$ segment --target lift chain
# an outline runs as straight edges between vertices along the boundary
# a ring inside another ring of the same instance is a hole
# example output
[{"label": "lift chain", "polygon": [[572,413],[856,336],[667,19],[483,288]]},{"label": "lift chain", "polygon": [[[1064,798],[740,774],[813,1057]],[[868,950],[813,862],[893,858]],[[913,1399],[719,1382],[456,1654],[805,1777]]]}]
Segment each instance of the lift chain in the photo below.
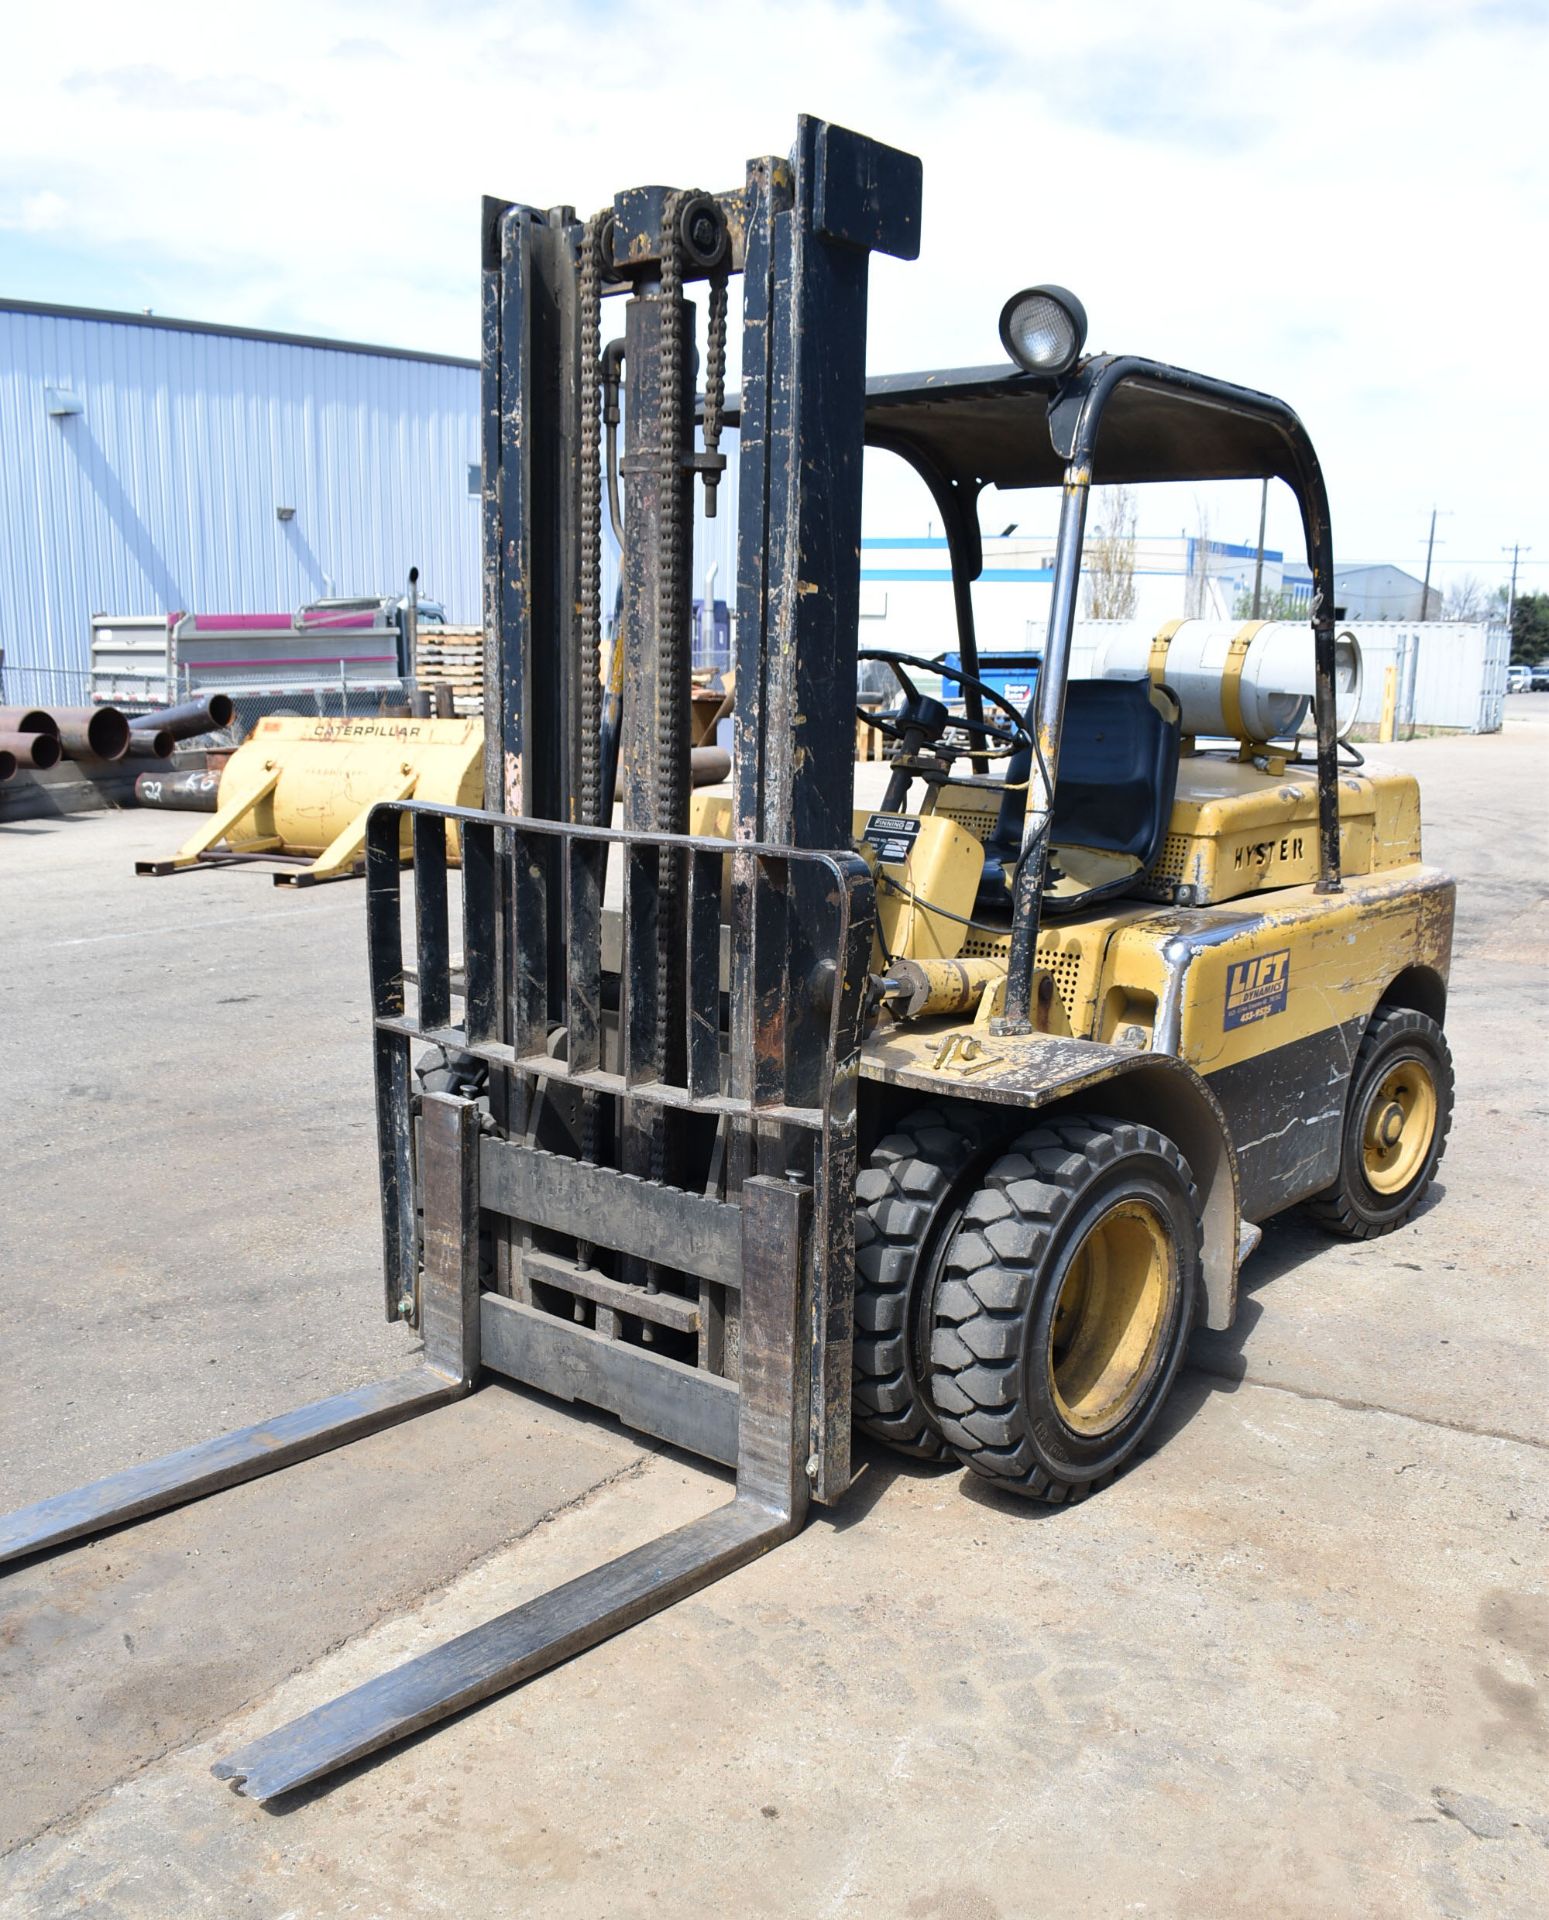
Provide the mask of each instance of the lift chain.
[{"label": "lift chain", "polygon": [[580,546],[580,747],[579,818],[584,825],[608,824],[601,821],[600,713],[601,697],[601,559],[600,360],[601,245],[613,212],[607,207],[588,220],[583,233],[579,278],[581,387]]},{"label": "lift chain", "polygon": [[[688,764],[681,737],[688,710],[686,644],[689,611],[686,592],[691,556],[683,552],[685,537],[691,540],[690,491],[684,487],[682,395],[684,390],[684,354],[692,352],[692,336],[684,337],[686,310],[682,295],[681,211],[697,195],[683,189],[666,197],[661,238],[661,374],[657,478],[662,497],[661,536],[657,578],[659,646],[655,819],[661,827],[681,832],[687,825]],[[678,953],[670,932],[676,923],[677,861],[670,855],[662,858],[658,884],[658,972],[664,1009],[678,1005]],[[659,1017],[655,1048],[657,1072],[663,1080],[671,1078],[674,1022]],[[663,1129],[657,1128],[653,1142],[653,1178],[665,1178]]]},{"label": "lift chain", "polygon": [[[583,235],[579,277],[581,462],[580,467],[580,723],[579,816],[582,825],[603,825],[600,738],[601,708],[601,550],[602,481],[600,449],[601,317],[602,247],[612,221],[612,206],[600,210],[587,222]],[[597,1098],[588,1092],[581,1101],[580,1126],[581,1157],[590,1164],[596,1160]],[[577,1260],[582,1268],[591,1266],[595,1248],[583,1237],[577,1237]]]},{"label": "lift chain", "polygon": [[[703,438],[706,460],[703,470],[706,518],[716,518],[719,479],[726,463],[718,457],[724,401],[728,302],[728,273],[724,269],[710,276],[708,291],[706,370],[703,415]],[[711,609],[706,617],[714,617]]]}]

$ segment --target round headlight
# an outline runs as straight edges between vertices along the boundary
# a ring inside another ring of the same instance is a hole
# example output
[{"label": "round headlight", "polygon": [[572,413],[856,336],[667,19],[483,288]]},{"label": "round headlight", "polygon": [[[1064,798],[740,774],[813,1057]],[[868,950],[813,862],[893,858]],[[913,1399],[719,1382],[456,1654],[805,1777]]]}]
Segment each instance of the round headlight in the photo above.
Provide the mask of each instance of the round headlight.
[{"label": "round headlight", "polygon": [[1081,302],[1065,288],[1046,284],[1014,294],[1002,310],[999,326],[1001,340],[1008,354],[1028,373],[1058,376],[1063,373],[1078,359],[1085,341],[1088,320]]}]

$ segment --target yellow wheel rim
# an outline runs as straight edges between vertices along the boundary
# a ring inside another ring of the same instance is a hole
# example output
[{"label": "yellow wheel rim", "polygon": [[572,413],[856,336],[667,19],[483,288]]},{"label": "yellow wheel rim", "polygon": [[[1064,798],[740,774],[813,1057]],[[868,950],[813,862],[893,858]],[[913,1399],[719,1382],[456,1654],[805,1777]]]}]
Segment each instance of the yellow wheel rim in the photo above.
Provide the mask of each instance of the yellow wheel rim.
[{"label": "yellow wheel rim", "polygon": [[1372,1091],[1362,1122],[1362,1154],[1364,1175],[1369,1186],[1380,1195],[1399,1192],[1414,1179],[1422,1167],[1433,1140],[1437,1116],[1437,1097],[1433,1077],[1423,1062],[1409,1058],[1390,1068]]},{"label": "yellow wheel rim", "polygon": [[1057,1412],[1070,1428],[1083,1435],[1101,1435],[1118,1425],[1141,1397],[1154,1376],[1178,1285],[1177,1260],[1173,1237],[1163,1215],[1149,1203],[1136,1200],[1117,1204],[1092,1227],[1073,1253],[1062,1280],[1051,1325],[1048,1356],[1049,1381]]}]

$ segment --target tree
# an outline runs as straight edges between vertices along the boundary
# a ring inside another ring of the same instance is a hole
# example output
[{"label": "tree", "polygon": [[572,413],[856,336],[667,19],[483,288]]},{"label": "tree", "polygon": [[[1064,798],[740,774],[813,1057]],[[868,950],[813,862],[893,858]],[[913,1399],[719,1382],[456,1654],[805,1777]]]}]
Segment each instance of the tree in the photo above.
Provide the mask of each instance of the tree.
[{"label": "tree", "polygon": [[1549,592],[1520,594],[1514,604],[1511,637],[1511,659],[1533,665],[1549,658]]},{"label": "tree", "polygon": [[1211,545],[1210,518],[1208,508],[1196,494],[1195,501],[1196,520],[1189,575],[1185,586],[1185,615],[1190,618],[1208,617],[1213,611],[1209,565]]},{"label": "tree", "polygon": [[[1284,589],[1272,591],[1265,589],[1261,591],[1258,618],[1271,621],[1307,622],[1310,618],[1310,601],[1306,594],[1299,595]],[[1252,588],[1242,588],[1235,594],[1232,610],[1232,618],[1240,620],[1254,619]]]},{"label": "tree", "polygon": [[1087,617],[1100,620],[1130,619],[1136,614],[1135,553],[1137,511],[1132,490],[1121,486],[1110,493],[1102,519],[1095,523],[1094,537],[1087,543],[1085,558]]},{"label": "tree", "polygon": [[1476,575],[1462,575],[1452,583],[1446,594],[1442,618],[1448,621],[1477,621],[1485,618],[1489,596],[1486,588]]}]

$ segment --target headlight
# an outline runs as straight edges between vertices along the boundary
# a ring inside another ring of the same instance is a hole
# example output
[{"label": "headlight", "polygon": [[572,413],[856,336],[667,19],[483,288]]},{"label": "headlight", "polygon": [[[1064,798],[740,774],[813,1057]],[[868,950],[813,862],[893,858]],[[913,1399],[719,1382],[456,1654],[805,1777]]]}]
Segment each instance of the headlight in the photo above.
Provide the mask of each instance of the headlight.
[{"label": "headlight", "polygon": [[1086,337],[1087,319],[1082,303],[1066,289],[1051,284],[1027,289],[1014,295],[1003,308],[999,324],[1000,336],[1007,353],[1028,373],[1057,376],[1066,372],[1079,356]]}]

